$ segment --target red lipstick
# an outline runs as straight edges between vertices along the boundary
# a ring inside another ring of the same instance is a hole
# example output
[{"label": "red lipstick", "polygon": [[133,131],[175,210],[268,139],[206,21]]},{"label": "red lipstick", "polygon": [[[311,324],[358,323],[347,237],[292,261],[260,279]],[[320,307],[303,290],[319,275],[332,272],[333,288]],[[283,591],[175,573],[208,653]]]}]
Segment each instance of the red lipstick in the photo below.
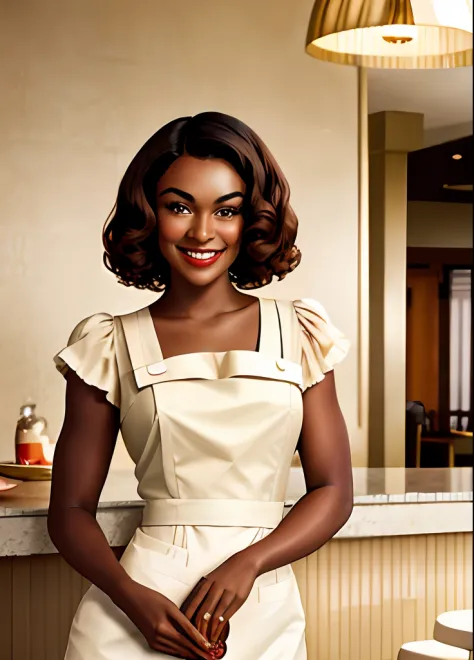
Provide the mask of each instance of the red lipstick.
[{"label": "red lipstick", "polygon": [[[209,249],[209,250],[196,249],[190,250],[185,248],[177,247],[178,250],[182,256],[185,261],[191,265],[198,268],[204,268],[209,266],[215,263],[224,252],[226,250],[220,250],[218,251]],[[197,254],[201,254],[205,255],[214,253],[212,257],[206,258],[202,258],[191,256],[190,252]]]}]

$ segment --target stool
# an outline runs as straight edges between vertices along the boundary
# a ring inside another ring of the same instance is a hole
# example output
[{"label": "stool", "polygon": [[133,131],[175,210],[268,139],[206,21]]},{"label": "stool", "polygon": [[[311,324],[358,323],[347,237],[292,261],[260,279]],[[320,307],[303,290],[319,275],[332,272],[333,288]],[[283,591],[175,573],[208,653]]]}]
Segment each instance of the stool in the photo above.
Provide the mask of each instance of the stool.
[{"label": "stool", "polygon": [[450,646],[434,640],[425,640],[406,643],[401,648],[397,656],[398,660],[469,660],[470,656],[469,651]]},{"label": "stool", "polygon": [[472,651],[473,649],[473,613],[472,609],[451,611],[443,613],[437,617],[434,628],[434,638],[440,642],[453,646]]}]

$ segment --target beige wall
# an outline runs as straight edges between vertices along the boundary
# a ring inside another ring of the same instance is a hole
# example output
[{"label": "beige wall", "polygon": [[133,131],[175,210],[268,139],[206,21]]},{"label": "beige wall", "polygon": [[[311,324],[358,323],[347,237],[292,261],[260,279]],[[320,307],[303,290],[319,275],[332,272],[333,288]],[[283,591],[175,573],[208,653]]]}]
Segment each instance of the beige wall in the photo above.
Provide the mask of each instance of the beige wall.
[{"label": "beige wall", "polygon": [[[355,465],[365,465],[366,447],[357,422],[357,162],[357,69],[316,62],[304,54],[304,35],[313,0],[224,2],[213,0],[204,3],[145,0],[72,0],[66,3],[56,0],[11,2],[0,0],[0,89],[1,192],[0,301],[3,314],[0,329],[0,460],[12,459],[14,430],[19,406],[31,396],[50,423],[51,436],[58,436],[64,409],[64,380],[55,372],[51,357],[63,346],[73,326],[84,316],[100,311],[119,314],[150,303],[156,295],[124,288],[102,267],[101,228],[113,202],[121,175],[138,148],[159,126],[177,116],[213,109],[233,114],[250,124],[270,146],[291,182],[294,207],[300,218],[299,244],[304,255],[301,267],[283,282],[263,290],[263,295],[286,298],[317,297],[353,342],[353,352],[337,373],[340,398],[351,434]],[[123,445],[117,448],[115,466],[129,465]]]},{"label": "beige wall", "polygon": [[412,201],[408,203],[407,216],[407,243],[409,247],[434,247],[457,248],[472,248],[472,204],[425,202]]}]

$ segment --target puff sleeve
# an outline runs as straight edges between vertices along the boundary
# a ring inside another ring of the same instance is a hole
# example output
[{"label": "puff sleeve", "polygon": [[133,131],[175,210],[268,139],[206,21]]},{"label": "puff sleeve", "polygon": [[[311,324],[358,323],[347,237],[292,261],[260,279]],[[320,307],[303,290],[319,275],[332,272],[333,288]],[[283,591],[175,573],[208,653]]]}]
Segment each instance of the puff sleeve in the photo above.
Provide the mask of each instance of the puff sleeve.
[{"label": "puff sleeve", "polygon": [[301,360],[303,372],[303,391],[322,380],[327,372],[331,371],[335,365],[344,359],[348,352],[350,345],[349,340],[336,328],[332,324],[327,313],[321,304],[311,299],[302,299],[293,302],[301,333]]},{"label": "puff sleeve", "polygon": [[107,400],[115,406],[120,407],[120,384],[114,342],[114,317],[105,313],[97,313],[81,321],[74,329],[68,341],[67,347],[54,356],[54,362],[59,372],[65,377],[69,369],[75,371],[79,377],[87,383],[105,391]]}]

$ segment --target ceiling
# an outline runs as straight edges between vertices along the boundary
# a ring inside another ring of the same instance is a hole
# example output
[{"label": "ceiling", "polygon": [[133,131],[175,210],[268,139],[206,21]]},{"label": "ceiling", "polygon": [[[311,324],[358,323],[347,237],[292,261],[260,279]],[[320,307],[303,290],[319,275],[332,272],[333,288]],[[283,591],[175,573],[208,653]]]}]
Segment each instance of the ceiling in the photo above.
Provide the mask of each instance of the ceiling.
[{"label": "ceiling", "polygon": [[428,130],[472,122],[473,118],[473,70],[471,66],[454,69],[430,70],[390,70],[368,69],[368,93],[369,113],[394,110],[420,113],[424,114],[424,129]]},{"label": "ceiling", "polygon": [[[473,203],[472,125],[473,119],[473,71],[472,66],[454,69],[432,70],[390,70],[368,69],[368,79],[369,113],[384,111],[400,111],[420,113],[424,115],[425,145],[434,145],[408,154],[408,200],[424,201]],[[471,186],[471,190],[456,190],[445,188],[445,184]],[[451,157],[459,153],[463,158],[456,160]],[[434,140],[427,139],[428,134],[436,135]]]},{"label": "ceiling", "polygon": [[[472,136],[467,137],[408,153],[407,190],[407,196],[410,201],[424,201],[473,203],[473,193],[472,189],[473,179],[473,151]],[[471,186],[471,190],[459,190],[446,188],[445,185],[454,186]],[[453,155],[463,156],[453,160]]]}]

